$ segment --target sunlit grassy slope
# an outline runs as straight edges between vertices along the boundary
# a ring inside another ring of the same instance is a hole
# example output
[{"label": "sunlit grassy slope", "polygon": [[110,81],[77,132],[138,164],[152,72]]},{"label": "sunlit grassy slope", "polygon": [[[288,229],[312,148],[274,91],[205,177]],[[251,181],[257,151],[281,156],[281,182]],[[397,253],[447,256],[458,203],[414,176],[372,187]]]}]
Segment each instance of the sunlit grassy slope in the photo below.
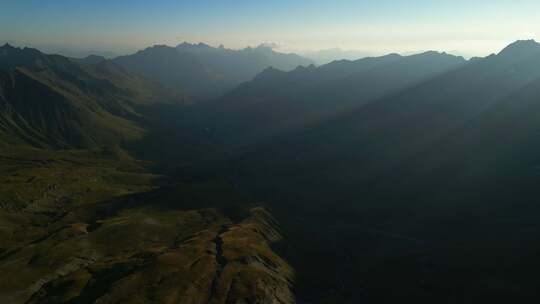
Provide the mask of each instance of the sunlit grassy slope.
[{"label": "sunlit grassy slope", "polygon": [[145,303],[152,302],[199,303],[203,298],[212,303],[228,303],[237,299],[280,299],[291,303],[292,269],[270,249],[270,244],[281,239],[277,224],[267,211],[249,203],[224,181],[208,182],[193,184],[170,184],[165,177],[147,173],[148,163],[134,160],[118,148],[90,150],[48,151],[24,147],[4,147],[0,154],[0,273],[9,275],[0,275],[0,303],[92,303],[98,299],[103,303]]}]

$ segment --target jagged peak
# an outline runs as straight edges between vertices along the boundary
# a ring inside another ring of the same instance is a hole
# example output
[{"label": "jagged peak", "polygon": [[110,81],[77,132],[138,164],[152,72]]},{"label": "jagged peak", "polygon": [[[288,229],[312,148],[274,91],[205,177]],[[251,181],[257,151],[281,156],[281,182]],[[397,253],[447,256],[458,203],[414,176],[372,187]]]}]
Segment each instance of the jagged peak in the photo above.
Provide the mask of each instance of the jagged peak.
[{"label": "jagged peak", "polygon": [[0,48],[1,49],[15,49],[17,48],[13,46],[8,43],[6,43],[1,47]]},{"label": "jagged peak", "polygon": [[261,44],[255,47],[249,46],[248,46],[243,49],[242,50],[242,51],[257,52],[268,52],[266,53],[274,52],[274,50],[269,45],[265,44]]},{"label": "jagged peak", "polygon": [[184,42],[179,44],[178,43],[177,48],[183,49],[182,48],[186,49],[199,48],[213,48],[213,47],[203,42],[195,43]]},{"label": "jagged peak", "polygon": [[14,46],[8,43],[5,43],[4,45],[0,47],[0,50],[7,51],[10,53],[20,53],[25,52],[42,53],[38,50],[33,48],[24,47],[24,48]]},{"label": "jagged peak", "polygon": [[315,70],[316,68],[317,67],[313,64],[312,64],[305,66],[301,65],[297,67],[292,71],[294,71],[298,72],[299,71],[306,71]]},{"label": "jagged peak", "polygon": [[433,50],[430,50],[423,52],[410,56],[441,56],[446,57],[444,56],[459,57],[451,54],[449,54],[447,53],[443,51],[443,52]]},{"label": "jagged peak", "polygon": [[47,55],[36,49],[27,47],[22,48],[18,47],[14,47],[8,44],[6,44],[0,48],[0,67],[4,68],[27,67],[44,67],[53,64],[53,62],[59,62],[63,59],[65,59],[65,57],[58,55]]},{"label": "jagged peak", "polygon": [[174,50],[174,48],[163,44],[158,44],[151,46],[137,52],[138,53],[148,53],[156,51],[165,51]]}]

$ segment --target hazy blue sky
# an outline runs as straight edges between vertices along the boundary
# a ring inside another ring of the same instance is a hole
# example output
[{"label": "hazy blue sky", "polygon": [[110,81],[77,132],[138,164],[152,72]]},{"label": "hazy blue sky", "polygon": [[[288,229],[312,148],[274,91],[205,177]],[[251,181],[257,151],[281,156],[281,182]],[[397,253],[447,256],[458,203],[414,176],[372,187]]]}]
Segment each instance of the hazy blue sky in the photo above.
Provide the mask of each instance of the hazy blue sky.
[{"label": "hazy blue sky", "polygon": [[433,49],[469,55],[484,55],[498,50],[513,40],[540,37],[540,1],[536,0],[380,0],[376,1],[348,0],[323,1],[319,0],[213,0],[83,0],[0,0],[0,42],[8,41],[20,45],[28,45],[55,48],[72,48],[128,52],[153,44],[176,44],[183,41],[197,42],[202,41],[214,45],[223,44],[228,47],[237,48],[268,42],[277,43],[283,51],[299,51],[334,48],[351,49],[377,54],[395,51],[403,53]]}]

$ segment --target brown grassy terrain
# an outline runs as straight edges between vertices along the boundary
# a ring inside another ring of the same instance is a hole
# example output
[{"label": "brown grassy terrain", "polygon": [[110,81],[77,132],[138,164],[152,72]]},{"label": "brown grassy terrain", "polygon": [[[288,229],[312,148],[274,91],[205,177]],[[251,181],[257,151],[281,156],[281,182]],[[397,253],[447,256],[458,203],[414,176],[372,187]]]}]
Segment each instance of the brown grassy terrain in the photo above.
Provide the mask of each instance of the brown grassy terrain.
[{"label": "brown grassy terrain", "polygon": [[192,184],[168,184],[164,177],[147,173],[148,163],[133,160],[119,149],[87,151],[48,151],[25,148],[8,148],[0,152],[0,164],[2,171],[0,178],[0,303],[151,303],[236,303],[240,301],[272,303],[293,303],[292,291],[293,271],[271,248],[271,244],[281,239],[277,223],[265,209],[250,204],[226,183],[221,181]]}]

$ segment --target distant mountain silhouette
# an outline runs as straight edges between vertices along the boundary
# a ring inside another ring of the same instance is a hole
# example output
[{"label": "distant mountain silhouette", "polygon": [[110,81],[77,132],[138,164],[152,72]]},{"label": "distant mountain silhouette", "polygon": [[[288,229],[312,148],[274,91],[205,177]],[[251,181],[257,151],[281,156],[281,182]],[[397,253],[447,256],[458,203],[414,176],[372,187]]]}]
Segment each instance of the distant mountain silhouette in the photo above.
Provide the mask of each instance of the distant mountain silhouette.
[{"label": "distant mountain silhouette", "polygon": [[202,63],[210,69],[218,74],[224,75],[238,83],[250,80],[257,74],[269,67],[287,71],[294,69],[299,66],[307,66],[314,63],[310,60],[294,54],[287,54],[276,52],[270,47],[263,45],[253,48],[249,47],[244,49],[238,50],[227,49],[222,46],[218,48],[214,48],[202,43],[196,44],[183,43],[176,47],[181,52],[190,53],[196,55]]},{"label": "distant mountain silhouette", "polygon": [[[363,87],[360,96],[356,98],[358,106],[326,120],[315,120],[312,125],[287,137],[283,137],[283,141],[294,141],[296,149],[280,149],[284,142],[268,144],[274,148],[263,145],[263,149],[273,159],[294,159],[293,155],[302,152],[302,166],[314,167],[319,163],[332,164],[331,173],[326,172],[327,176],[334,177],[338,174],[360,174],[365,177],[375,178],[385,174],[395,175],[396,166],[415,159],[422,164],[411,165],[408,170],[418,170],[427,164],[423,162],[432,147],[446,147],[442,150],[434,149],[433,158],[455,157],[447,140],[456,134],[463,134],[474,145],[485,142],[487,134],[504,125],[524,124],[531,127],[520,130],[533,130],[536,92],[540,78],[540,45],[532,41],[514,43],[499,54],[466,63],[462,62],[440,74],[414,81],[410,76],[397,78],[399,61],[367,72],[369,86]],[[273,96],[267,99],[262,98],[272,92],[289,92],[287,87],[282,84],[275,86],[276,80],[267,80],[259,83],[252,93],[244,88],[244,99],[234,95],[222,102],[238,103],[243,100],[243,107],[233,107],[236,117],[242,117],[240,113],[247,113],[245,117],[253,116],[255,109],[259,109],[256,118],[245,123],[249,128],[239,126],[235,131],[246,136],[257,132],[254,128],[259,121],[261,130],[268,128],[265,119],[272,117],[279,107],[273,105],[279,100],[288,100],[287,107],[303,98],[305,93],[288,94],[283,97]],[[401,87],[393,86],[391,90],[376,94],[377,90],[376,83],[381,83],[385,79],[384,89],[391,79],[408,79]],[[298,111],[291,120],[295,122],[304,119],[309,114]],[[334,103],[340,103],[348,97],[337,98],[340,91],[336,90]],[[433,52],[412,58],[415,62],[424,56],[437,57]],[[507,135],[518,130],[513,127],[500,131]],[[488,151],[467,157],[483,158]],[[406,71],[418,70],[418,65],[411,64]],[[315,100],[320,93],[311,95],[306,104]],[[462,144],[463,152],[471,153],[466,144]],[[358,87],[362,87],[362,82],[352,82]],[[499,137],[498,133],[492,133],[493,140]],[[379,74],[381,68],[390,74]],[[405,181],[404,176],[398,175],[400,180]],[[326,87],[324,82],[316,87]],[[378,75],[392,75],[384,78]],[[417,186],[425,185],[418,181]],[[354,92],[354,88],[345,92]],[[292,95],[295,99],[286,99]],[[367,95],[371,97],[363,102]]]},{"label": "distant mountain silhouette", "polygon": [[518,60],[520,57],[529,56],[537,56],[540,51],[540,44],[534,40],[519,40],[509,45],[501,51],[498,55],[508,57],[513,57]]},{"label": "distant mountain silhouette", "polygon": [[247,141],[262,136],[270,136],[296,128],[303,127],[336,117],[341,113],[363,106],[385,96],[418,84],[466,64],[463,58],[441,53],[428,52],[411,56],[401,56],[396,54],[353,61],[342,60],[318,67],[313,66],[301,67],[289,72],[283,72],[273,68],[266,69],[252,81],[243,84],[214,103],[208,105],[215,114],[211,120],[217,123],[216,129],[226,133],[227,140]]},{"label": "distant mountain silhouette", "polygon": [[10,69],[21,66],[33,68],[47,68],[53,66],[69,65],[69,63],[64,57],[57,55],[47,55],[42,53],[36,49],[30,48],[20,48],[14,47],[8,44],[6,44],[0,48],[0,68],[5,69]]},{"label": "distant mountain silhouette", "polygon": [[222,47],[215,48],[202,43],[196,44],[182,43],[175,48],[166,46],[157,46],[151,47],[132,55],[117,57],[114,61],[131,71],[158,82],[170,89],[177,89],[187,93],[195,98],[202,99],[214,98],[233,88],[242,82],[250,80],[258,73],[270,66],[282,69],[289,70],[301,65],[310,65],[312,61],[293,54],[284,54],[276,52],[267,47],[248,48],[241,50],[233,50]]}]

